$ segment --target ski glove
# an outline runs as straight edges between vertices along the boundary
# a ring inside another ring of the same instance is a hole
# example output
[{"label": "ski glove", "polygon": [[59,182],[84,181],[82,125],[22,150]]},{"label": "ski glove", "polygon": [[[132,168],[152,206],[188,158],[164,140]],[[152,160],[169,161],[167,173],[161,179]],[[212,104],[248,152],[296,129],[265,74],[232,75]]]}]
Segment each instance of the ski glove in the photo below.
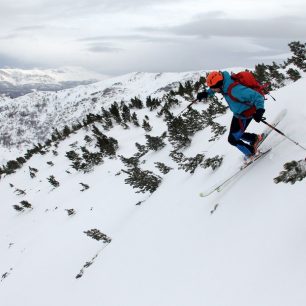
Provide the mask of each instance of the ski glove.
[{"label": "ski glove", "polygon": [[256,122],[260,122],[262,120],[263,116],[263,115],[265,111],[264,109],[260,108],[261,109],[257,109],[254,115],[253,116],[253,117]]},{"label": "ski glove", "polygon": [[207,91],[202,91],[204,92],[199,92],[197,95],[197,100],[200,101],[207,98],[208,96],[208,95]]}]

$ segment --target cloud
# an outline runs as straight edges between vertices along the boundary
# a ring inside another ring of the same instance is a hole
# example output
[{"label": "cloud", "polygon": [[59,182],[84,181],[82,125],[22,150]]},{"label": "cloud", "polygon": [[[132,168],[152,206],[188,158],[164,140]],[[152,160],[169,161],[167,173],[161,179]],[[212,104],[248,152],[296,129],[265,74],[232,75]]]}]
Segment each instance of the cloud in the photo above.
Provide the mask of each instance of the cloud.
[{"label": "cloud", "polygon": [[44,25],[34,25],[30,26],[27,26],[19,27],[15,29],[16,32],[23,31],[32,31],[45,29],[47,27]]},{"label": "cloud", "polygon": [[232,66],[252,66],[262,59],[279,59],[280,55],[288,52],[288,42],[295,40],[306,40],[306,11],[299,0],[282,0],[276,5],[277,0],[240,0],[209,2],[197,0],[30,0],[22,1],[2,1],[0,15],[2,22],[0,37],[3,65],[22,65],[17,59],[29,64],[57,66],[68,63],[72,65],[81,65],[108,74],[119,74],[131,71],[178,71],[217,68]]},{"label": "cloud", "polygon": [[179,37],[172,35],[154,35],[148,34],[150,35],[136,34],[128,34],[124,35],[109,35],[97,36],[81,38],[76,41],[88,43],[97,42],[103,43],[114,42],[126,42],[133,43],[131,42],[150,43],[156,42],[159,43],[169,43],[176,42],[180,40],[180,37]]},{"label": "cloud", "polygon": [[90,44],[87,49],[89,51],[97,53],[109,53],[121,51],[124,49],[117,48],[110,45],[102,44]]},{"label": "cloud", "polygon": [[25,63],[19,59],[15,57],[2,53],[0,53],[0,58],[1,68],[9,67],[10,68],[22,68],[24,69],[31,68],[33,67],[33,63]]},{"label": "cloud", "polygon": [[220,13],[217,13],[212,16],[205,14],[197,17],[196,20],[180,25],[169,27],[155,27],[139,28],[139,30],[147,33],[154,32],[171,33],[180,36],[191,36],[200,38],[221,37],[234,37],[263,38],[297,39],[306,39],[306,18],[285,16],[276,18],[258,19],[240,19],[220,18]]}]

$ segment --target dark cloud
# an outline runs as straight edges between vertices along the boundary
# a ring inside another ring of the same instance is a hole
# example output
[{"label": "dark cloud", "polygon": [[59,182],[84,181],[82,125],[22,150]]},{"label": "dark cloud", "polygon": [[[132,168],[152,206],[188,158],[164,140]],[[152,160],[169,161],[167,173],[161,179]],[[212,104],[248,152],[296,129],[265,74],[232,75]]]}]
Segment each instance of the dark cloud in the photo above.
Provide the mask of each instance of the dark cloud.
[{"label": "dark cloud", "polygon": [[0,53],[0,63],[1,63],[0,67],[3,68],[7,67],[10,68],[17,68],[28,69],[33,67],[33,63],[25,63],[23,62],[19,59],[15,57],[7,55],[7,54]]},{"label": "dark cloud", "polygon": [[0,17],[2,21],[13,16],[16,18],[37,18],[41,20],[48,18],[56,18],[58,19],[65,18],[77,15],[98,14],[108,13],[125,12],[129,11],[132,12],[141,9],[167,3],[174,3],[183,2],[187,0],[110,0],[43,0],[39,1],[33,0],[28,0],[19,2],[7,1],[1,4]]},{"label": "dark cloud", "polygon": [[172,35],[172,39],[181,38],[176,40],[177,46],[174,57],[180,57],[186,56],[186,63],[189,63],[189,69],[197,69],[196,67],[201,61],[204,68],[226,67],[233,66],[241,66],[252,67],[260,61],[260,58],[269,58],[277,60],[280,54],[289,52],[288,43],[295,40],[300,40],[305,41],[306,37],[306,18],[285,16],[276,18],[262,19],[236,19],[226,18],[221,11],[197,16],[194,20],[181,25],[170,27],[147,27],[139,28],[138,30],[149,35],[155,34]]},{"label": "dark cloud", "polygon": [[141,28],[138,30],[149,33],[155,32],[170,33],[180,36],[192,36],[202,38],[208,38],[216,36],[223,37],[234,37],[263,38],[300,39],[306,39],[306,18],[285,16],[276,18],[262,19],[238,19],[222,18],[218,16],[222,14],[218,12],[212,16],[206,14],[198,17],[191,22],[176,26],[170,27],[162,27]]},{"label": "dark cloud", "polygon": [[88,37],[82,38],[77,40],[83,42],[94,42],[98,41],[102,42],[113,41],[122,41],[120,40],[129,41],[141,41],[146,40],[148,36],[146,35],[136,35],[132,34],[134,35],[106,35],[90,37]]},{"label": "dark cloud", "polygon": [[90,44],[87,49],[89,51],[97,53],[110,53],[122,51],[124,49],[117,48],[110,45],[102,44]]},{"label": "dark cloud", "polygon": [[76,41],[88,43],[97,42],[105,43],[110,42],[136,42],[151,43],[155,42],[166,43],[179,41],[180,39],[179,37],[167,35],[154,35],[132,34],[129,34],[125,35],[107,35],[91,37],[87,37],[79,39]]},{"label": "dark cloud", "polygon": [[32,26],[26,26],[15,28],[16,33],[17,32],[22,31],[30,31],[41,30],[46,28],[46,26],[42,25],[34,25]]}]

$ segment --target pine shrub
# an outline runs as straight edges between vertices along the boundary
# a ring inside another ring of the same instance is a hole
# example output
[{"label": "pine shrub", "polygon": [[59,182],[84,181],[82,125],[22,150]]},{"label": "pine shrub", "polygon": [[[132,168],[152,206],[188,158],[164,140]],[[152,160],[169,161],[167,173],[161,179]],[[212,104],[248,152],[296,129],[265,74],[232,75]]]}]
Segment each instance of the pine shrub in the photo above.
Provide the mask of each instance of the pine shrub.
[{"label": "pine shrub", "polygon": [[280,172],[279,176],[275,177],[274,181],[276,184],[281,182],[294,184],[298,181],[302,181],[306,176],[306,160],[300,160],[298,161],[293,161],[285,163],[283,167],[284,167],[285,170]]}]

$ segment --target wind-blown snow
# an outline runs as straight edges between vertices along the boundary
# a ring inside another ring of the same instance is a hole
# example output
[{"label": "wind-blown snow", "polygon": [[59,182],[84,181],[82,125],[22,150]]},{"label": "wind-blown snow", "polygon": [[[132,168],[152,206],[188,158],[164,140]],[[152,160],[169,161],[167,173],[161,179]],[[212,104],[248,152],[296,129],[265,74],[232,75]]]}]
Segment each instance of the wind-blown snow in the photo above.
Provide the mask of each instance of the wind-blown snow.
[{"label": "wind-blown snow", "polygon": [[[152,194],[138,194],[128,185],[124,184],[125,174],[115,175],[124,167],[119,159],[108,160],[89,174],[77,173],[69,167],[70,162],[64,155],[75,141],[82,143],[86,132],[81,131],[59,144],[57,157],[50,152],[43,156],[35,156],[15,174],[3,178],[0,182],[1,206],[0,271],[2,278],[0,285],[0,297],[5,306],[64,306],[68,305],[111,306],[286,306],[304,306],[306,302],[306,200],[305,180],[292,185],[273,183],[273,178],[279,174],[285,162],[305,158],[305,151],[273,131],[263,145],[267,148],[273,145],[273,150],[264,158],[260,160],[223,191],[206,198],[199,198],[199,192],[206,190],[238,169],[242,161],[240,152],[228,144],[226,133],[218,141],[208,142],[211,130],[205,129],[194,136],[190,147],[183,152],[187,156],[193,156],[202,151],[207,157],[224,154],[224,163],[215,171],[199,168],[193,175],[177,169],[177,165],[169,158],[170,144],[158,152],[149,152],[144,157],[145,163],[140,166],[158,173],[153,163],[159,161],[176,168],[164,176],[161,186]],[[283,108],[289,110],[278,128],[301,144],[306,146],[306,106],[304,99],[306,80],[302,79],[271,94],[278,100],[267,99],[265,117],[271,122]],[[122,98],[132,97],[137,94],[142,98],[157,91],[164,84],[179,79],[167,74],[167,82],[154,83],[150,74],[145,75],[140,84],[136,82],[137,74],[125,76]],[[129,157],[137,151],[133,143],[145,143],[145,130],[132,126],[128,131],[117,126],[106,133],[119,141],[119,154]],[[150,116],[150,123],[154,128],[150,135],[160,135],[165,129],[165,123],[153,113],[145,109],[139,112],[140,122],[145,115]],[[95,228],[99,229],[113,240],[110,244],[105,244],[87,237],[83,232]],[[25,199],[33,205],[33,209],[18,214],[12,206]],[[86,87],[88,96],[95,91],[113,85],[114,81],[106,80],[100,83]],[[65,100],[66,106],[71,106],[80,89],[73,89],[59,93],[64,96],[71,93]],[[53,174],[61,184],[54,191],[46,179]],[[265,128],[264,124],[253,122],[247,130],[259,132]],[[228,126],[231,119],[231,112],[217,119],[222,124]],[[65,113],[69,120],[81,115],[82,109]],[[39,170],[36,178],[30,179],[28,165]],[[75,278],[85,264],[94,258],[92,265],[84,269],[83,277]],[[19,196],[14,193],[15,188],[26,190],[26,196]],[[80,182],[88,184],[91,188],[81,193]],[[65,209],[75,209],[76,215],[68,216]],[[206,108],[205,104],[197,103],[196,109]],[[51,160],[56,164],[52,167],[45,163]],[[39,93],[28,96],[27,103]],[[175,113],[179,113],[186,105],[181,105]],[[99,107],[94,105],[88,111]],[[135,204],[144,200],[140,206]]]}]

